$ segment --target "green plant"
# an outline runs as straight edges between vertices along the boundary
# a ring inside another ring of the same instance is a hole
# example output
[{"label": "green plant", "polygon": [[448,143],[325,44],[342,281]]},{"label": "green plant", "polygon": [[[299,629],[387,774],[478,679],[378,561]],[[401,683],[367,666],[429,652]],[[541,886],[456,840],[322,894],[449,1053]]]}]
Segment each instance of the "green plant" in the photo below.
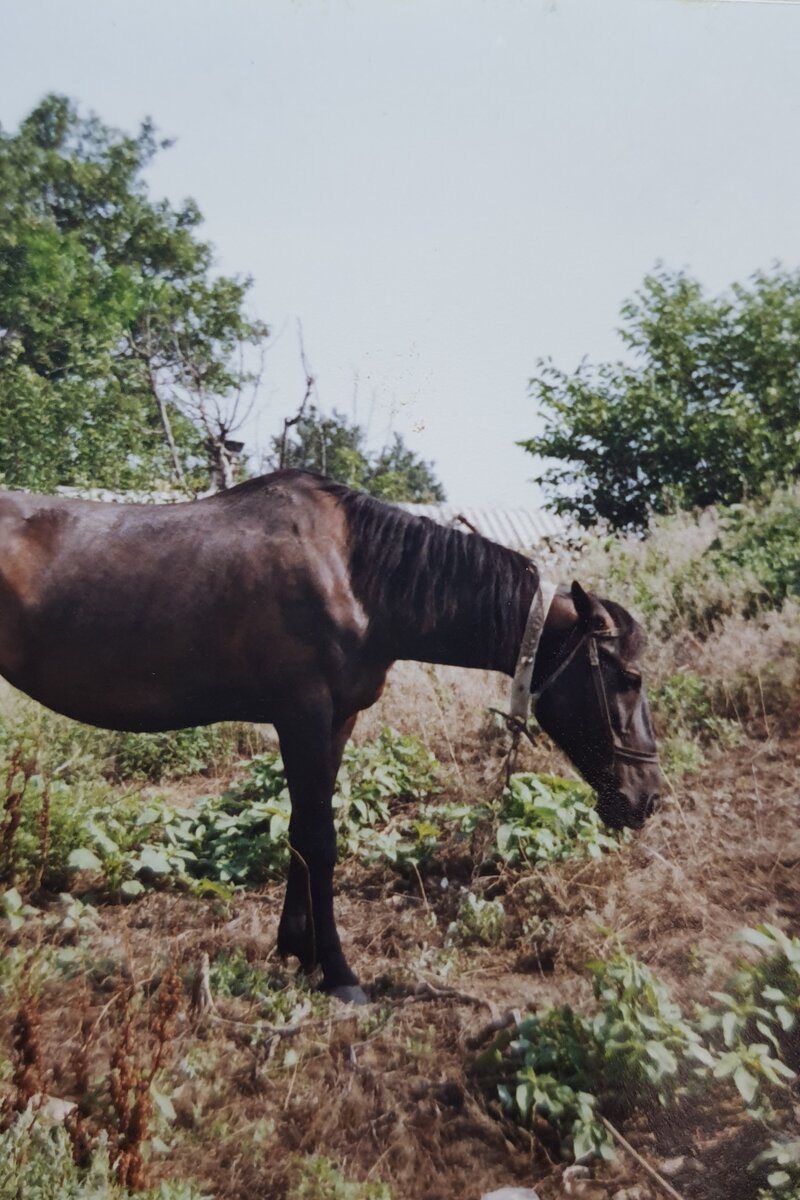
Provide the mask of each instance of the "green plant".
[{"label": "green plant", "polygon": [[[555,1132],[565,1155],[611,1154],[611,1146],[599,1113],[624,1117],[635,1108],[670,1107],[690,1093],[700,1099],[711,1080],[731,1079],[748,1113],[779,1133],[787,1118],[776,1113],[769,1099],[785,1096],[787,1083],[795,1077],[785,1058],[796,1051],[800,996],[800,941],[767,924],[741,932],[739,939],[764,955],[758,963],[745,963],[724,992],[711,992],[716,1007],[700,1008],[695,1019],[686,1016],[657,977],[644,965],[619,947],[607,958],[589,963],[597,1009],[593,1017],[578,1014],[568,1007],[547,1009],[521,1022],[512,1035],[503,1032],[475,1062],[475,1071],[488,1084],[499,1084],[499,1095],[509,1114],[526,1124],[543,1119]],[[776,1188],[795,1188],[795,1143],[781,1142],[773,1157],[792,1168],[769,1179]],[[793,1192],[777,1190],[775,1196],[795,1197]]]},{"label": "green plant", "polygon": [[800,522],[800,488],[796,487],[774,490],[766,504],[735,504],[723,510],[720,535],[711,548],[711,556],[717,569],[724,580],[743,575],[757,581],[759,591],[751,597],[748,607],[751,613],[762,607],[780,607],[788,596],[800,596],[800,548],[796,531]]},{"label": "green plant", "polygon": [[109,742],[109,762],[105,772],[118,781],[147,779],[154,782],[207,772],[231,765],[244,755],[251,754],[259,748],[260,739],[251,726],[234,723],[194,727],[161,733],[120,733],[111,735]]},{"label": "green plant", "polygon": [[646,966],[619,947],[608,959],[592,961],[586,965],[592,977],[595,997],[601,1007],[592,1022],[592,1035],[601,1050],[602,1088],[610,1096],[620,1096],[629,1091],[645,1103],[656,1101],[664,1107],[686,1091],[689,1084],[714,1064],[714,1058],[698,1031],[684,1015],[663,984]]},{"label": "green plant", "polygon": [[705,755],[702,747],[697,741],[681,736],[663,738],[659,742],[659,751],[662,768],[667,778],[678,778],[685,774],[689,774],[699,771],[705,762]]},{"label": "green plant", "polygon": [[707,722],[711,715],[711,704],[706,681],[689,671],[681,671],[667,677],[649,692],[653,713],[661,718],[668,731],[686,734],[699,734],[704,732]]},{"label": "green plant", "polygon": [[762,955],[756,963],[744,962],[724,990],[710,993],[717,1003],[715,1008],[701,1011],[700,1026],[704,1032],[714,1034],[721,1044],[721,1053],[713,1071],[717,1077],[731,1076],[746,1105],[758,1115],[770,1115],[770,1091],[783,1088],[796,1076],[793,1067],[800,1066],[800,939],[788,936],[775,926],[764,924],[742,931],[738,936],[739,941],[756,949]]},{"label": "green plant", "polygon": [[536,478],[552,494],[552,507],[587,526],[602,518],[617,528],[645,528],[653,513],[733,503],[797,479],[799,429],[796,366],[800,345],[800,271],[760,272],[720,297],[707,298],[700,284],[683,273],[659,269],[645,277],[641,288],[622,307],[621,335],[627,362],[581,363],[574,372],[561,371],[550,360],[540,360],[531,387],[541,425],[539,434],[520,444],[545,464]]},{"label": "green plant", "polygon": [[463,946],[477,943],[486,946],[497,945],[503,938],[505,919],[505,910],[501,901],[484,898],[465,890],[456,920],[448,928],[448,941]]},{"label": "green plant", "polygon": [[392,1200],[389,1186],[380,1182],[358,1182],[347,1180],[336,1165],[329,1159],[323,1156],[312,1155],[297,1161],[297,1179],[288,1194],[287,1200]]},{"label": "green plant", "polygon": [[554,1132],[564,1158],[613,1157],[613,1148],[608,1134],[599,1119],[597,1099],[591,1089],[597,1054],[589,1022],[568,1007],[547,1010],[521,1022],[511,1040],[501,1035],[498,1048],[490,1048],[476,1064],[479,1074],[489,1071],[491,1077],[493,1065],[499,1065],[503,1076],[511,1076],[509,1083],[498,1083],[498,1093],[503,1106],[515,1119],[528,1126],[538,1120]]},{"label": "green plant", "polygon": [[499,856],[506,862],[513,865],[525,864],[534,867],[585,856],[597,858],[606,850],[616,850],[627,837],[626,833],[613,835],[606,832],[595,810],[592,791],[587,785],[553,776],[526,773],[513,775],[500,803],[496,841]]},{"label": "green plant", "polygon": [[[65,1126],[42,1118],[32,1111],[21,1114],[9,1127],[0,1133],[0,1200],[79,1200],[127,1200],[132,1194],[118,1182],[110,1160],[107,1135],[101,1134],[86,1166],[76,1166],[72,1140]],[[189,1181],[164,1181],[155,1187],[136,1192],[136,1200],[214,1200],[211,1196]]]},{"label": "green plant", "polygon": [[759,1189],[758,1200],[800,1200],[800,1138],[792,1140],[773,1140],[767,1149],[754,1160],[752,1168],[772,1167],[767,1176],[767,1186]]},{"label": "green plant", "polygon": [[288,982],[267,973],[257,963],[251,963],[240,949],[218,954],[210,965],[209,980],[212,993],[217,996],[242,998],[256,1004],[259,1017],[273,1025],[282,1025],[296,1020],[300,1012],[307,1013],[309,1006],[324,1010],[326,999],[324,993],[313,993],[310,997],[307,990],[301,990],[294,980]]}]

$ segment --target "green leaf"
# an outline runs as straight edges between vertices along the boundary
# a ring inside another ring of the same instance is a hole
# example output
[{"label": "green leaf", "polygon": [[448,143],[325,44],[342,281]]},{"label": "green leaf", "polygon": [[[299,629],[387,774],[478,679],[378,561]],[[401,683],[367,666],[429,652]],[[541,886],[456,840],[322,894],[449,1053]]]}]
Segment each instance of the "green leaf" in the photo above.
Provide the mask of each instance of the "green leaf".
[{"label": "green leaf", "polygon": [[675,1056],[663,1043],[651,1040],[647,1042],[645,1048],[648,1055],[657,1065],[661,1075],[668,1075],[676,1073],[678,1064]]},{"label": "green leaf", "polygon": [[136,870],[147,870],[156,875],[164,875],[169,873],[171,869],[169,861],[163,852],[152,846],[145,846],[141,850],[134,865]]},{"label": "green leaf", "polygon": [[769,952],[774,952],[776,948],[775,938],[769,934],[764,926],[760,926],[756,928],[746,928],[738,932],[735,936],[735,940],[748,944]]},{"label": "green leaf", "polygon": [[739,1021],[737,1014],[729,1010],[723,1014],[721,1021],[721,1026],[723,1034],[723,1038],[726,1046],[731,1047],[734,1043],[736,1033]]},{"label": "green leaf", "polygon": [[122,881],[120,887],[120,891],[122,895],[130,898],[134,898],[145,891],[144,885],[139,880],[133,879]]},{"label": "green leaf", "polygon": [[783,1004],[776,1005],[775,1013],[779,1021],[782,1028],[785,1032],[790,1032],[796,1023],[796,1018],[794,1014],[786,1008]]},{"label": "green leaf", "polygon": [[152,1098],[164,1118],[170,1122],[175,1122],[177,1115],[172,1101],[169,1096],[157,1089],[155,1085],[151,1083],[149,1091]]},{"label": "green leaf", "polygon": [[73,870],[78,870],[94,871],[102,869],[102,862],[92,851],[84,847],[79,847],[71,851],[68,857],[67,862],[68,867]]},{"label": "green leaf", "polygon": [[758,1079],[753,1075],[743,1066],[739,1066],[733,1073],[734,1082],[746,1105],[751,1105],[758,1091]]}]

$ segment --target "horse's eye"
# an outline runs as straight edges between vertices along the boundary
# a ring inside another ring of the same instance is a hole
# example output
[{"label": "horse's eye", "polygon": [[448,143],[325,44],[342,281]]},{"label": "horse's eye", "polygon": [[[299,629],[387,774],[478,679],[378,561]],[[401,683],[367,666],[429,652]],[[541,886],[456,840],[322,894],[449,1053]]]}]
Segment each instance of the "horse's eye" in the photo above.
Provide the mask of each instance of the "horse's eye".
[{"label": "horse's eye", "polygon": [[642,677],[640,673],[636,671],[627,670],[623,670],[623,679],[627,687],[634,690],[638,690],[641,689],[642,683]]}]

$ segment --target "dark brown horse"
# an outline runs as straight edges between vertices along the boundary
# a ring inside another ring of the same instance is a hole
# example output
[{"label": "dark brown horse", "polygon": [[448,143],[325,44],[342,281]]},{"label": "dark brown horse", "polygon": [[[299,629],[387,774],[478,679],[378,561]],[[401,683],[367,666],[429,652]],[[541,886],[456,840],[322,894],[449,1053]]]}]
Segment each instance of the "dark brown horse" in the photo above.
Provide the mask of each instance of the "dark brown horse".
[{"label": "dark brown horse", "polygon": [[[326,989],[347,1000],[365,998],[342,953],[333,913],[334,832],[331,799],[341,755],[359,711],[376,702],[392,661],[410,659],[513,673],[538,580],[537,568],[523,556],[475,535],[447,529],[314,475],[285,470],[205,500],[159,507],[101,503],[0,492],[0,674],[35,699],[71,718],[112,729],[155,731],[226,720],[270,721],[277,729],[293,806],[290,833],[293,854],[278,938],[280,952],[298,957],[306,968],[320,964]],[[639,825],[654,804],[660,780],[639,663],[641,631],[626,611],[575,586],[552,601],[536,656],[532,683],[537,719],[598,793],[598,811],[610,825]]]}]

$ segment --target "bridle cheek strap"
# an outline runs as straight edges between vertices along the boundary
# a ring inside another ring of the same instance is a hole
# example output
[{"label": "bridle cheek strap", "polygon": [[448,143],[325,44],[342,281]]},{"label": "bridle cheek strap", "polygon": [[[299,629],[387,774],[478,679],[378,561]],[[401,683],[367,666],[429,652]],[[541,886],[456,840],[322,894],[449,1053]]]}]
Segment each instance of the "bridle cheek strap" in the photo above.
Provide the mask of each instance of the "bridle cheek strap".
[{"label": "bridle cheek strap", "polygon": [[635,762],[644,762],[656,763],[660,760],[657,751],[642,751],[626,747],[617,734],[612,719],[602,673],[596,637],[605,635],[596,633],[589,639],[589,657],[595,689],[601,714],[611,741],[612,749],[614,758],[626,759]]}]

